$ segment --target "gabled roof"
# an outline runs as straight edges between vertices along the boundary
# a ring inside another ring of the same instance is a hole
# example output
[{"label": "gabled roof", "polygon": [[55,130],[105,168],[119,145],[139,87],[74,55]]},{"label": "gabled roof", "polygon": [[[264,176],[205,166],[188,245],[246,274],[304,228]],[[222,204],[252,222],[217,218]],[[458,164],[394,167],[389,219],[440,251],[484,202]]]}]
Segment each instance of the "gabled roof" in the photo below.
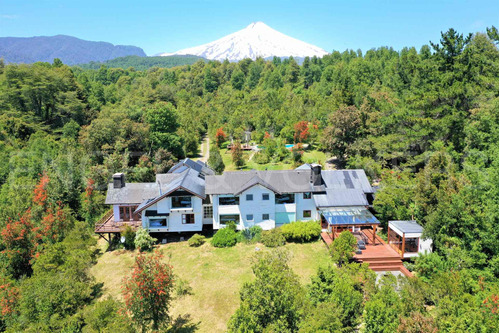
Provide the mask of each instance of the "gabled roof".
[{"label": "gabled roof", "polygon": [[214,175],[215,173],[207,164],[199,160],[198,161],[194,161],[188,158],[184,158],[186,159],[180,161],[169,170],[168,173],[181,173],[183,172],[188,168],[192,169],[204,175]]},{"label": "gabled roof", "polygon": [[325,193],[318,194],[314,194],[313,197],[318,208],[332,207],[355,206],[369,206],[365,193],[361,190],[357,189],[327,189]]},{"label": "gabled roof", "polygon": [[324,186],[312,186],[310,180],[311,170],[273,170],[259,171],[253,170],[251,171],[235,171],[225,172],[221,175],[207,175],[205,179],[206,181],[206,194],[234,194],[239,192],[244,185],[250,182],[253,177],[258,176],[264,182],[274,189],[278,193],[291,193],[314,192],[326,190]]},{"label": "gabled roof", "polygon": [[276,193],[280,193],[279,191],[262,179],[257,175],[255,175],[237,191],[236,190],[235,195],[239,195],[240,194],[246,190],[256,185],[260,185]]},{"label": "gabled roof", "polygon": [[105,204],[139,204],[145,200],[157,196],[159,193],[159,188],[157,183],[126,183],[124,187],[118,188],[114,188],[113,183],[108,184],[108,188],[106,196]]},{"label": "gabled roof", "polygon": [[[205,181],[200,177],[198,172],[192,169],[187,169],[182,173],[171,175],[165,174],[161,175],[157,175],[160,190],[160,194],[152,199],[142,203],[136,210],[135,213],[138,213],[147,208],[171,194],[175,191],[179,190],[183,190],[201,198],[201,199],[205,199]],[[169,182],[162,184],[161,180]]]}]

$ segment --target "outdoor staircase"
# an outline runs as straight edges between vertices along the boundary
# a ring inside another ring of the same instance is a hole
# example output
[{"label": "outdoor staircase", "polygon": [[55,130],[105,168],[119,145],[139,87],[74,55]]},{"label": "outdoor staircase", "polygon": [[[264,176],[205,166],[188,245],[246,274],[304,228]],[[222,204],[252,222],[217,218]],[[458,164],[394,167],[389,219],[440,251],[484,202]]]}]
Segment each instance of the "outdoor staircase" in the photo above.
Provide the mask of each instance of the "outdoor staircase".
[{"label": "outdoor staircase", "polygon": [[[375,272],[392,271],[398,271],[408,277],[413,276],[411,272],[405,268],[399,254],[393,249],[382,239],[376,234],[375,243],[372,242],[372,238],[370,234],[366,233],[368,241],[366,244],[366,248],[361,254],[357,254],[354,256],[354,260],[359,263],[367,263],[369,268]],[[327,232],[322,232],[321,236],[326,245],[329,246],[333,241],[332,235]]]}]

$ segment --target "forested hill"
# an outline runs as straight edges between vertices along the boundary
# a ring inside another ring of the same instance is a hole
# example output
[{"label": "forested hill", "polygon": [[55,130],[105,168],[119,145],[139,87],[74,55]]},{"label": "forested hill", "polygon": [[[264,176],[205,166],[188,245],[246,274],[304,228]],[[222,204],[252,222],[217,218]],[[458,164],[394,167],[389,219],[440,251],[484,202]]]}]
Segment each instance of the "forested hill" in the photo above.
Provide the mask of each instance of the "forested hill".
[{"label": "forested hill", "polygon": [[[370,178],[381,184],[373,205],[384,229],[388,220],[416,219],[433,240],[434,253],[420,257],[409,267],[418,277],[408,281],[413,303],[398,301],[405,295],[371,291],[359,296],[359,305],[348,309],[349,298],[322,298],[330,307],[319,304],[317,313],[349,318],[352,327],[366,326],[368,309],[377,322],[415,324],[412,331],[447,332],[498,332],[498,256],[499,92],[498,31],[494,28],[467,37],[452,29],[442,33],[441,40],[418,48],[404,48],[399,52],[385,47],[365,52],[334,52],[321,58],[306,58],[301,66],[292,59],[244,60],[237,63],[206,61],[173,68],[155,68],[145,71],[101,67],[95,70],[70,67],[59,62],[22,65],[0,63],[0,251],[0,329],[10,332],[99,331],[125,331],[126,320],[117,314],[124,303],[115,299],[97,303],[100,288],[88,271],[95,262],[93,226],[107,209],[103,204],[106,186],[114,172],[126,172],[127,182],[154,182],[155,173],[165,172],[179,158],[196,153],[202,136],[206,134],[215,142],[215,133],[222,131],[237,140],[250,130],[254,141],[273,148],[300,141],[335,157],[341,167],[365,169]],[[301,152],[279,149],[267,155],[275,161],[301,162]],[[315,281],[332,294],[339,295],[329,282],[344,279],[319,273]],[[355,287],[337,290],[362,290],[364,278],[358,278]],[[289,308],[296,321],[303,320],[302,312]],[[285,320],[269,327],[281,328]]]},{"label": "forested hill", "polygon": [[136,70],[146,70],[153,67],[165,68],[169,68],[186,65],[190,65],[200,60],[206,61],[204,58],[196,56],[184,55],[177,55],[173,56],[161,56],[149,57],[131,56],[121,57],[101,62],[91,62],[78,65],[80,67],[84,69],[98,69],[103,65],[110,68],[116,68],[127,69],[132,67]]},{"label": "forested hill", "polygon": [[59,58],[64,63],[69,65],[87,63],[91,61],[104,61],[124,56],[133,55],[144,57],[147,56],[142,49],[134,46],[116,45],[105,42],[88,41],[70,36],[62,35],[54,36],[40,36],[24,38],[18,37],[0,37],[0,58],[3,58],[5,62],[10,63],[52,62],[55,58]]}]

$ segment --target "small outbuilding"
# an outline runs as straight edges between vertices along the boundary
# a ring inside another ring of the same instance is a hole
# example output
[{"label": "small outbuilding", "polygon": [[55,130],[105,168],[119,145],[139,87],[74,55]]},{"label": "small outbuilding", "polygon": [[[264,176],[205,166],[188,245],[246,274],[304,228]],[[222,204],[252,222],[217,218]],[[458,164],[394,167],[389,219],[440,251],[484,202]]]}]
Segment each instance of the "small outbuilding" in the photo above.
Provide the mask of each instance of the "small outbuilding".
[{"label": "small outbuilding", "polygon": [[422,238],[423,231],[423,227],[419,225],[416,221],[389,221],[388,232],[388,244],[401,255],[401,258],[409,258],[418,256],[419,253],[432,252],[432,240]]}]

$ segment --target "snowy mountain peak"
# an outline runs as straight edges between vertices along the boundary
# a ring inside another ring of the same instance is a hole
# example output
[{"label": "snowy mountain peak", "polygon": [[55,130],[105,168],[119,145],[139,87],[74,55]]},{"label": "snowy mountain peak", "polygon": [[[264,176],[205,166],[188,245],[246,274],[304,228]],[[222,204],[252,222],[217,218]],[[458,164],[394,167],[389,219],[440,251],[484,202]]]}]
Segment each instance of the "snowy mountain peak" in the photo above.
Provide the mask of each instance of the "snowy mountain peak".
[{"label": "snowy mountain peak", "polygon": [[223,60],[238,61],[247,58],[255,59],[258,57],[266,58],[275,56],[282,57],[287,57],[291,56],[296,57],[316,56],[321,57],[328,53],[323,49],[288,36],[277,31],[262,22],[254,22],[243,29],[212,42],[195,47],[181,50],[173,53],[163,53],[159,56],[176,55],[195,55],[203,57],[210,60]]}]

